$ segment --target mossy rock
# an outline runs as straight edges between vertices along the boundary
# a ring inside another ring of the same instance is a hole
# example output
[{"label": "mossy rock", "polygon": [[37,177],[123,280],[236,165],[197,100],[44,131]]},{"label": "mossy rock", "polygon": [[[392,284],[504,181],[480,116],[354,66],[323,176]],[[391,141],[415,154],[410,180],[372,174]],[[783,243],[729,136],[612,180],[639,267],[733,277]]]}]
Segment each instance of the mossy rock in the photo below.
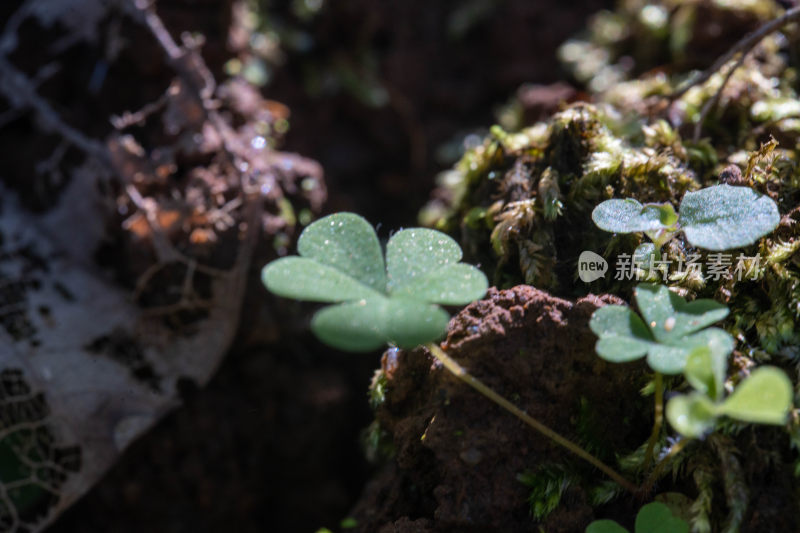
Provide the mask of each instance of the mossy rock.
[{"label": "mossy rock", "polygon": [[[783,368],[796,381],[795,365],[800,357],[800,191],[796,68],[795,39],[791,32],[770,34],[748,55],[723,88],[725,68],[673,101],[667,97],[692,79],[692,68],[708,65],[740,37],[781,11],[774,2],[723,3],[710,1],[625,2],[623,8],[597,16],[583,46],[605,57],[593,70],[568,60],[577,80],[585,84],[588,96],[535,124],[522,124],[519,104],[509,106],[502,115],[504,127],[495,126],[480,145],[467,151],[454,167],[440,176],[440,186],[420,216],[421,222],[451,233],[462,245],[467,260],[480,264],[493,283],[502,289],[524,283],[566,298],[580,298],[590,293],[613,293],[629,301],[636,279],[614,279],[615,260],[623,254],[631,255],[647,238],[637,234],[619,235],[600,231],[591,220],[592,209],[607,198],[633,198],[641,202],[669,203],[677,209],[685,193],[721,183],[750,187],[774,200],[782,217],[777,229],[750,246],[731,251],[729,263],[717,268],[718,274],[702,276],[682,274],[674,263],[657,279],[688,299],[713,298],[732,309],[723,325],[737,340],[728,381],[733,385],[764,361]],[[797,484],[792,474],[800,464],[795,446],[800,434],[795,414],[784,428],[765,428],[725,422],[707,439],[693,443],[674,466],[672,481],[663,481],[659,489],[675,489],[693,500],[687,517],[694,531],[770,531],[774,528],[797,529]],[[577,258],[588,249],[609,261],[611,274],[586,284],[578,279]],[[705,266],[720,258],[694,247],[679,235],[661,251],[683,261],[696,253]],[[711,38],[699,21],[735,21],[740,31]],[[598,513],[625,522],[636,513],[609,505]],[[643,31],[642,26],[658,18],[673,32]],[[642,460],[633,453],[620,466],[636,472]],[[696,61],[698,48],[718,51],[706,61]],[[624,37],[610,38],[614,24],[626,28]],[[711,108],[702,125],[696,125],[707,103]],[[737,280],[736,269],[745,269],[751,274]],[[612,75],[615,83],[601,83],[600,77]]]}]

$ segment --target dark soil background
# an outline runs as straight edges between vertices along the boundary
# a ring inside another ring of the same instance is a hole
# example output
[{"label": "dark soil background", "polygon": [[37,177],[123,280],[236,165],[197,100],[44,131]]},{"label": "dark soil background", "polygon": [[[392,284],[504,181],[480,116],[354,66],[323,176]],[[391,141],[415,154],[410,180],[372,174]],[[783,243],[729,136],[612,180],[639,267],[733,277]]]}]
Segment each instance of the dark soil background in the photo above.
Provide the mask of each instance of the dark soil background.
[{"label": "dark soil background", "polygon": [[[453,41],[445,30],[449,15],[464,2],[339,0],[328,2],[308,27],[316,46],[303,57],[290,55],[264,94],[290,106],[292,124],[284,148],[318,160],[325,170],[329,193],[328,211],[351,210],[364,214],[371,222],[383,224],[381,232],[413,223],[443,163],[436,158],[436,148],[463,132],[492,124],[494,108],[506,101],[523,82],[551,83],[563,78],[554,56],[557,46],[584,26],[587,15],[612,3],[606,0],[582,0],[574,2],[515,0],[499,1],[462,37]],[[273,331],[245,332],[209,386],[201,390],[186,382],[183,406],[132,447],[106,477],[49,530],[55,532],[312,532],[323,525],[334,529],[353,507],[374,469],[364,460],[359,435],[371,420],[365,392],[379,355],[355,356],[331,352],[310,338],[301,324],[284,321]],[[378,59],[378,74],[390,97],[387,106],[373,108],[344,93],[314,97],[304,90],[304,64],[351,57],[367,47]],[[163,0],[157,6],[173,32],[187,28],[206,33],[208,62],[219,71],[223,62],[227,2]],[[289,2],[275,1],[269,8],[289,19]],[[259,306],[268,298],[261,287],[252,288],[259,293],[249,300]],[[164,85],[147,86],[143,89],[158,94]],[[245,309],[244,315],[259,313],[257,309]],[[304,316],[301,311],[286,316]]]}]

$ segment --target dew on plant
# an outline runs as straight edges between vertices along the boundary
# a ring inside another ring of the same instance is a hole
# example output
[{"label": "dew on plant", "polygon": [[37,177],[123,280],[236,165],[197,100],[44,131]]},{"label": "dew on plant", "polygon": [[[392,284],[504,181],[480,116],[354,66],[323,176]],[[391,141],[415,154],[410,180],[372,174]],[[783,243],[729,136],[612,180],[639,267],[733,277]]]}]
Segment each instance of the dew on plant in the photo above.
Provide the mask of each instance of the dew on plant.
[{"label": "dew on plant", "polygon": [[251,141],[251,147],[257,150],[259,150],[263,149],[266,145],[266,141],[265,137],[261,136],[255,136]]}]

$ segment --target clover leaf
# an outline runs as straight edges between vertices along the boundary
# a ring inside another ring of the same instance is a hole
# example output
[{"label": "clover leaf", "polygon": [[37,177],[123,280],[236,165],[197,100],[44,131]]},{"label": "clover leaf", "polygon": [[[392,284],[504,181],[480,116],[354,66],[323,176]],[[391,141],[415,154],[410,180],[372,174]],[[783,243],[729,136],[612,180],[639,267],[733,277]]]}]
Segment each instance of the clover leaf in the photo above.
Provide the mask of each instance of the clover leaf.
[{"label": "clover leaf", "polygon": [[386,262],[374,228],[364,218],[351,213],[338,213],[316,221],[304,230],[298,241],[299,257],[285,257],[272,262],[262,270],[262,279],[269,290],[281,296],[303,300],[339,304],[321,309],[312,320],[311,328],[322,341],[336,348],[351,351],[370,351],[390,342],[406,349],[434,340],[444,333],[450,316],[435,304],[456,305],[466,304],[484,295],[488,285],[486,278],[477,268],[460,262],[462,253],[457,243],[447,235],[430,229],[417,228],[398,231],[386,245]]},{"label": "clover leaf", "polygon": [[632,199],[613,199],[602,202],[593,210],[592,219],[599,228],[614,233],[645,232],[659,247],[669,240],[675,232],[682,231],[691,245],[716,252],[750,245],[776,228],[780,219],[777,206],[772,199],[749,188],[721,184],[685,194],[677,216],[670,204],[642,204]]},{"label": "clover leaf", "polygon": [[727,368],[727,358],[720,355],[721,351],[708,347],[697,347],[690,353],[684,371],[685,376],[696,392],[671,398],[667,404],[666,415],[672,426],[682,435],[692,438],[698,438],[713,429],[719,416],[726,415],[739,421],[779,425],[785,422],[792,403],[792,383],[783,371],[777,368],[765,366],[757,369],[737,386],[731,395],[721,401]]},{"label": "clover leaf", "polygon": [[[684,370],[687,381],[698,391],[715,401],[721,397],[723,390],[727,366],[727,354],[723,348],[712,349],[708,346],[698,346],[689,353]],[[716,338],[712,343],[717,342]]]},{"label": "clover leaf", "polygon": [[753,243],[776,228],[780,220],[777,206],[772,199],[755,191],[748,187],[739,187],[724,184],[692,192],[687,192],[681,203],[679,220],[688,241],[696,247],[717,251],[742,247]]},{"label": "clover leaf", "polygon": [[739,384],[731,395],[721,402],[713,402],[702,391],[671,398],[667,404],[666,412],[667,418],[675,429],[684,436],[695,438],[700,437],[712,429],[718,417],[724,415],[739,421],[774,425],[781,425],[785,423],[792,404],[793,391],[791,382],[783,371],[774,367],[764,366],[758,368]]},{"label": "clover leaf", "polygon": [[661,285],[641,284],[633,291],[636,301],[644,319],[627,307],[614,305],[606,306],[595,311],[590,322],[590,328],[599,338],[596,347],[597,354],[610,362],[624,362],[638,359],[646,355],[648,364],[653,370],[665,374],[676,374],[683,371],[691,351],[704,345],[718,357],[725,357],[733,350],[733,339],[725,331],[718,328],[702,329],[727,316],[728,311],[725,306],[711,300],[697,300],[690,303]]},{"label": "clover leaf", "polygon": [[[635,533],[688,533],[689,527],[687,522],[674,515],[668,506],[660,502],[652,502],[642,507],[637,515],[635,522]],[[592,522],[586,529],[586,533],[628,533],[628,531],[613,520],[604,519]]]},{"label": "clover leaf", "polygon": [[645,232],[667,228],[674,225],[679,220],[671,204],[643,204],[633,199],[612,199],[603,202],[593,210],[592,219],[599,228],[609,232],[620,233]]},{"label": "clover leaf", "polygon": [[712,430],[716,422],[716,416],[714,403],[701,393],[695,392],[688,395],[680,395],[672,398],[667,402],[666,411],[667,419],[676,431],[685,437],[698,438]]}]

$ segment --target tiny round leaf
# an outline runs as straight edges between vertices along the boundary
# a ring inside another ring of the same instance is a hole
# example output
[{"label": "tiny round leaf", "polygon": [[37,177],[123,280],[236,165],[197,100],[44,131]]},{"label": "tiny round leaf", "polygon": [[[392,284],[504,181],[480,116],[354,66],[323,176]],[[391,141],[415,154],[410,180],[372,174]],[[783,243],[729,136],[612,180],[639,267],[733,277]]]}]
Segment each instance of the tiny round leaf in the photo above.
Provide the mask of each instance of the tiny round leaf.
[{"label": "tiny round leaf", "polygon": [[667,402],[666,411],[667,419],[674,429],[684,436],[691,438],[697,438],[702,436],[713,428],[716,418],[714,405],[706,396],[699,393],[673,397]]},{"label": "tiny round leaf", "polygon": [[780,221],[779,211],[774,201],[748,187],[733,186],[721,184],[685,194],[679,209],[679,221],[688,241],[694,246],[714,251],[718,251],[738,248],[752,244],[775,229]]},{"label": "tiny round leaf", "polygon": [[674,210],[670,204],[648,204],[644,205],[633,199],[610,199],[596,206],[592,213],[592,219],[599,228],[609,232],[620,233],[627,233],[653,231],[671,227],[677,219]]},{"label": "tiny round leaf", "polygon": [[668,506],[659,502],[652,502],[642,507],[637,516],[635,522],[635,533],[689,533],[689,528],[688,523],[672,514],[672,512]]},{"label": "tiny round leaf", "polygon": [[792,406],[792,386],[791,382],[784,372],[776,367],[762,366],[753,371],[751,375],[741,382],[734,391],[718,408],[718,412],[739,420],[747,422],[781,425],[785,423],[789,412]]}]

